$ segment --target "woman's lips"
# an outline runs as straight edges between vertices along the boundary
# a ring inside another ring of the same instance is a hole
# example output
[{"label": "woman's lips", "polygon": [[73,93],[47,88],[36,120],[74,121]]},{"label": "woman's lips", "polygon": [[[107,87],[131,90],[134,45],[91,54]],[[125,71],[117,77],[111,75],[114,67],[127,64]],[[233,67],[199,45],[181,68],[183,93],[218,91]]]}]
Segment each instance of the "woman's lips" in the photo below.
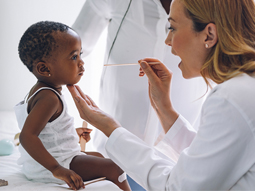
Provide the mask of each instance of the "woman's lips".
[{"label": "woman's lips", "polygon": [[179,69],[182,62],[181,60],[180,63],[178,65]]}]

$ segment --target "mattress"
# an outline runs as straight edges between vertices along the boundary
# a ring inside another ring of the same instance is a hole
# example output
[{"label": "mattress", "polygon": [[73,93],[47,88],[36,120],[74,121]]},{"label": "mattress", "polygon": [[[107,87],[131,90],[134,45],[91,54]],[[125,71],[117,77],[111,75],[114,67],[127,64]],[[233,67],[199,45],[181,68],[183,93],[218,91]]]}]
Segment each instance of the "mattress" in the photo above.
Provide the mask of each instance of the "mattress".
[{"label": "mattress", "polygon": [[[0,156],[0,179],[7,181],[8,185],[4,186],[0,186],[0,191],[43,191],[48,190],[46,191],[70,190],[67,184],[59,185],[60,184],[34,182],[27,179],[21,171],[21,167],[17,163],[17,159],[19,158],[20,154],[16,145],[11,155]],[[0,140],[6,139],[13,140],[16,133],[20,132],[19,131],[14,112],[10,112],[0,111]],[[120,190],[116,185],[109,181],[104,180],[93,182],[94,181],[83,182],[86,184],[85,189],[79,189],[88,191],[97,190],[108,191]]]}]

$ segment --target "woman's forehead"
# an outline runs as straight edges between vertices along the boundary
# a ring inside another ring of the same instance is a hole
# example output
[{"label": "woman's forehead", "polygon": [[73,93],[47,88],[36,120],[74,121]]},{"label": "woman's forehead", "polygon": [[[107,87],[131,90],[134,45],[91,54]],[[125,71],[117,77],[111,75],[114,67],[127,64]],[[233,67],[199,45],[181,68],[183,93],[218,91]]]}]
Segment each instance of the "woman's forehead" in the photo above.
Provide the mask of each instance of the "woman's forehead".
[{"label": "woman's forehead", "polygon": [[170,8],[169,20],[173,20],[173,21],[177,22],[178,18],[180,18],[184,16],[184,7],[183,3],[179,0],[173,0],[171,5]]},{"label": "woman's forehead", "polygon": [[183,23],[190,22],[190,18],[188,18],[186,13],[185,11],[185,7],[182,1],[180,0],[173,0],[171,5],[170,10],[169,19],[168,17],[169,22],[171,21],[175,23]]}]

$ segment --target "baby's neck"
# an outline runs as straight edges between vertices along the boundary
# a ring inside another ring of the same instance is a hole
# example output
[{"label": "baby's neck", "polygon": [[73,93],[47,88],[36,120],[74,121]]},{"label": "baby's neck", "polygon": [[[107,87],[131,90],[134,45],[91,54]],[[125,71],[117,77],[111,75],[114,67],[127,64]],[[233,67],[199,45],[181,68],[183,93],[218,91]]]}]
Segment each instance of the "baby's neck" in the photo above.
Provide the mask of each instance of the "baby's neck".
[{"label": "baby's neck", "polygon": [[61,85],[57,86],[53,84],[47,83],[48,82],[38,80],[35,86],[33,86],[38,88],[38,89],[42,87],[49,87],[55,90],[60,94],[61,94],[62,88],[62,86]]}]

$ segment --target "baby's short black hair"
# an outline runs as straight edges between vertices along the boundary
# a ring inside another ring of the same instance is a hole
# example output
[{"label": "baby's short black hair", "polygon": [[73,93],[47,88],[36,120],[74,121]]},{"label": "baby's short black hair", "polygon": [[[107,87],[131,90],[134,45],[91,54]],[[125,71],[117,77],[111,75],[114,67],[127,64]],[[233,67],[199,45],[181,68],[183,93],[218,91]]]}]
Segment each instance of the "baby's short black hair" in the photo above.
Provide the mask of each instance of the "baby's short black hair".
[{"label": "baby's short black hair", "polygon": [[33,69],[33,64],[36,62],[43,61],[43,59],[48,59],[51,55],[52,50],[57,46],[56,44],[56,40],[54,39],[53,32],[57,32],[58,31],[62,32],[66,32],[70,27],[64,24],[56,22],[48,21],[41,21],[30,26],[25,32],[21,38],[19,44],[18,48],[19,56],[21,60],[27,67],[32,73]]}]

